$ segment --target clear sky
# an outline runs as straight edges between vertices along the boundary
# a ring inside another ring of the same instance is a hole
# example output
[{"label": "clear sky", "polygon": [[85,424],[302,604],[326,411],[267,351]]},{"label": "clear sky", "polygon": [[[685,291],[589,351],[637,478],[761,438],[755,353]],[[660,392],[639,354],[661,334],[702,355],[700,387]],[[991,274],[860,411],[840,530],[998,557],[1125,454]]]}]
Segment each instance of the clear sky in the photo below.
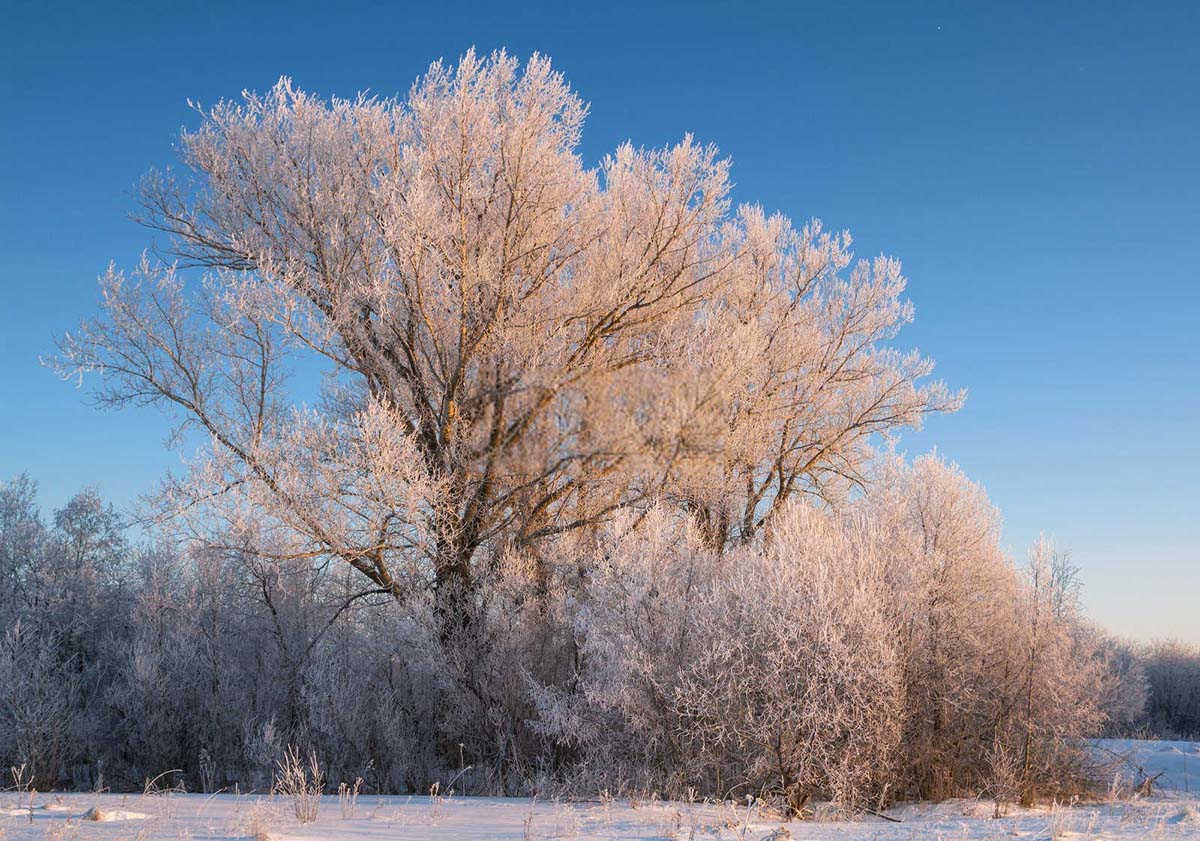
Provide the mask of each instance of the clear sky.
[{"label": "clear sky", "polygon": [[1174,635],[1200,642],[1200,285],[1200,3],[654,3],[277,3],[5,3],[0,48],[0,289],[0,478],[26,470],[39,480],[48,509],[88,482],[119,503],[129,503],[175,461],[162,447],[168,424],[152,410],[102,414],[36,362],[55,336],[95,309],[96,277],[111,258],[128,266],[150,239],[128,219],[131,187],[148,167],[170,164],[179,127],[196,124],[186,99],[207,103],[269,86],[283,73],[319,94],[402,93],[434,58],[456,59],[467,47],[548,53],[592,108],[581,151],[590,163],[625,139],[646,147],[667,144],[689,130],[732,156],[736,198],[853,231],[860,256],[887,252],[903,259],[918,317],[901,340],[934,356],[947,383],[969,388],[967,407],[903,439],[910,454],[936,446],[986,487],[1005,515],[1005,540],[1016,554],[1043,528],[1055,534],[1082,566],[1092,615],[1120,633],[1142,638]]}]

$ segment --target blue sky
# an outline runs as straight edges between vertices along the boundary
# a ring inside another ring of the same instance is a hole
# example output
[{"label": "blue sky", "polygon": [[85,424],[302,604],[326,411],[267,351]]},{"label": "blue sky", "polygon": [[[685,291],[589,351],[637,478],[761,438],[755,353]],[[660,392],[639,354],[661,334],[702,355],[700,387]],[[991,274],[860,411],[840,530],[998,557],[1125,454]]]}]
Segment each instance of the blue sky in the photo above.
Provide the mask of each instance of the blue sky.
[{"label": "blue sky", "polygon": [[97,275],[111,259],[128,266],[150,239],[128,219],[133,185],[146,168],[171,164],[178,128],[196,122],[185,100],[207,102],[270,86],[283,73],[319,94],[402,93],[434,58],[454,59],[470,46],[549,54],[592,108],[581,151],[591,163],[625,139],[647,146],[667,144],[689,130],[732,156],[736,198],[853,231],[860,256],[886,252],[903,259],[918,317],[900,341],[934,355],[948,384],[969,388],[967,408],[903,439],[910,454],[936,446],[985,486],[1005,515],[1005,541],[1018,553],[1040,529],[1052,531],[1082,565],[1091,614],[1118,632],[1142,638],[1173,635],[1200,641],[1200,349],[1200,5],[1189,3],[910,4],[564,3],[290,3],[36,4],[8,1],[0,44],[0,275],[5,305],[0,311],[0,478],[26,470],[41,481],[43,505],[53,507],[87,482],[122,504],[146,489],[176,459],[162,448],[168,423],[152,410],[102,414],[37,363],[56,335],[95,309]]}]

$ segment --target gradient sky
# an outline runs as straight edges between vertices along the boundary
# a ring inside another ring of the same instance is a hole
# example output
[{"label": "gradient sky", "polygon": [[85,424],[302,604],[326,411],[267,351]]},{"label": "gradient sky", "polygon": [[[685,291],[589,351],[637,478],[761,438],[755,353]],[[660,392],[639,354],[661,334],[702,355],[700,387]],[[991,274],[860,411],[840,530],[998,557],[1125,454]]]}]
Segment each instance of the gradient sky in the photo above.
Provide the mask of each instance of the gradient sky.
[{"label": "gradient sky", "polygon": [[946,382],[970,390],[966,408],[902,439],[913,455],[935,446],[985,486],[1005,515],[1005,541],[1017,555],[1040,529],[1052,532],[1082,566],[1091,615],[1119,633],[1143,639],[1173,635],[1200,642],[1200,352],[1200,3],[813,4],[563,3],[285,3],[37,4],[5,0],[0,49],[0,320],[0,479],[27,470],[40,481],[47,510],[89,482],[117,503],[129,503],[176,460],[162,448],[168,423],[153,410],[101,413],[37,363],[56,335],[95,309],[97,275],[111,259],[129,266],[150,237],[128,219],[133,184],[147,168],[173,163],[177,130],[196,121],[185,100],[206,103],[269,87],[281,74],[320,94],[403,93],[433,59],[504,46],[519,56],[547,52],[591,107],[581,152],[592,163],[623,140],[658,147],[689,131],[732,156],[736,198],[853,231],[860,256],[890,253],[903,260],[917,319],[900,340],[933,355]]}]

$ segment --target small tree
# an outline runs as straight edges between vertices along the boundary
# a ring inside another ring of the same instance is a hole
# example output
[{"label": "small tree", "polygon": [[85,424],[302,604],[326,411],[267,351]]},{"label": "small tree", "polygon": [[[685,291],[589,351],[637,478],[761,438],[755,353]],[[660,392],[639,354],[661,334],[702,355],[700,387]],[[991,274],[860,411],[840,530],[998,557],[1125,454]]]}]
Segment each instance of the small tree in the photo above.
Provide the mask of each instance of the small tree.
[{"label": "small tree", "polygon": [[1078,620],[1078,574],[1067,553],[1060,551],[1049,537],[1042,535],[1031,545],[1022,594],[1019,656],[1017,662],[1020,679],[1014,721],[1020,735],[1019,755],[1023,802],[1030,803],[1042,791],[1068,790],[1082,779],[1087,761],[1078,740],[1097,731],[1104,719],[1099,705],[1105,670],[1090,640],[1075,633]]}]

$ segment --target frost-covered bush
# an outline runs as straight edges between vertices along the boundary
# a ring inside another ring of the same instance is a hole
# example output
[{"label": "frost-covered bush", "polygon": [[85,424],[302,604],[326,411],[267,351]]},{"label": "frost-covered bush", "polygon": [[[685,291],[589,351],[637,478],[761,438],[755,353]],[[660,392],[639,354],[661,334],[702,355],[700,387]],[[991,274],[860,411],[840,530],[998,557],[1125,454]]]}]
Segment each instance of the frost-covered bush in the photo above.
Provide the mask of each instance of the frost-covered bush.
[{"label": "frost-covered bush", "polygon": [[678,715],[677,736],[709,777],[746,791],[778,791],[797,809],[813,797],[828,798],[849,808],[871,804],[888,789],[901,726],[900,676],[894,635],[886,611],[887,595],[882,570],[869,529],[861,522],[848,522],[801,504],[782,509],[763,544],[730,554],[694,604],[699,642],[694,660],[685,667],[671,698]]},{"label": "frost-covered bush", "polygon": [[587,703],[594,719],[581,728],[605,756],[615,750],[621,773],[634,756],[647,765],[641,775],[681,793],[688,786],[715,793],[776,792],[800,807],[813,794],[858,806],[885,790],[899,734],[899,678],[892,633],[887,621],[882,571],[867,533],[806,505],[784,508],[763,541],[719,556],[707,548],[700,532],[662,509],[652,512],[631,535],[629,520],[615,525],[601,545],[608,558],[590,587],[581,622]]},{"label": "frost-covered bush", "polygon": [[673,696],[685,669],[694,661],[702,643],[696,611],[698,596],[717,574],[719,560],[691,519],[657,506],[642,517],[630,512],[604,527],[591,545],[578,545],[577,551],[591,557],[591,571],[584,582],[574,614],[573,633],[579,651],[578,686],[556,692],[549,688],[539,696],[543,729],[559,743],[579,752],[586,786],[650,789],[665,786],[681,789],[690,770],[678,732]]},{"label": "frost-covered bush", "polygon": [[336,627],[314,653],[306,674],[302,696],[307,715],[309,743],[318,745],[332,785],[340,781],[351,783],[360,776],[373,791],[427,791],[441,771],[437,718],[445,696],[441,665],[436,660],[436,644],[412,617],[392,615],[394,611],[376,611]]}]

